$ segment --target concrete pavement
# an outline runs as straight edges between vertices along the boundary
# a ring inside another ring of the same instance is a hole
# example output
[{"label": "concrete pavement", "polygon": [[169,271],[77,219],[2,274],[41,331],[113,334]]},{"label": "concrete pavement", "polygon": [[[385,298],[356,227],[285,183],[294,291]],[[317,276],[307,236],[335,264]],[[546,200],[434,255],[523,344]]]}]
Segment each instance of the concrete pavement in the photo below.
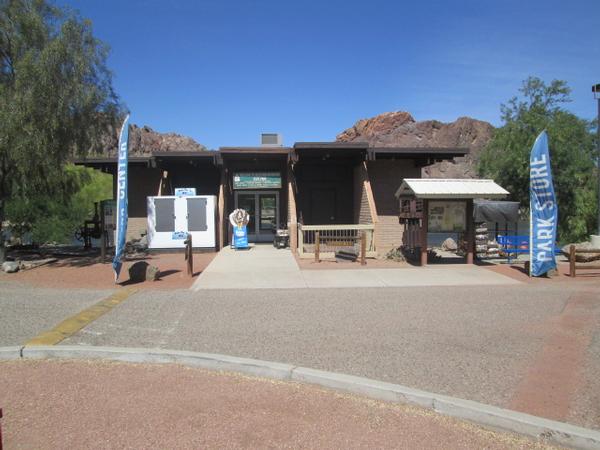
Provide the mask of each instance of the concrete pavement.
[{"label": "concrete pavement", "polygon": [[197,279],[191,289],[195,291],[223,289],[275,289],[322,288],[375,287],[430,286],[502,285],[515,285],[520,283],[516,280],[474,265],[459,265],[415,267],[376,269],[356,269],[300,270],[291,252],[286,249],[275,249],[271,244],[254,245],[248,250],[233,250],[227,247],[220,251],[213,260]]}]

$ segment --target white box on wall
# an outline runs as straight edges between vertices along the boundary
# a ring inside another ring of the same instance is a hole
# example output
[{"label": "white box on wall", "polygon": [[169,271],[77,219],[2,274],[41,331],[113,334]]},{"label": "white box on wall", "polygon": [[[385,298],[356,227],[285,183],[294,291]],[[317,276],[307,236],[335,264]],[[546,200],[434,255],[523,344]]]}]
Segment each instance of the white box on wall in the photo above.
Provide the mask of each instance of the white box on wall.
[{"label": "white box on wall", "polygon": [[216,244],[215,228],[215,216],[216,196],[160,196],[158,197],[147,197],[148,231],[148,246],[152,249],[185,248],[184,242],[188,233],[192,235],[192,244],[194,248],[214,248]]}]

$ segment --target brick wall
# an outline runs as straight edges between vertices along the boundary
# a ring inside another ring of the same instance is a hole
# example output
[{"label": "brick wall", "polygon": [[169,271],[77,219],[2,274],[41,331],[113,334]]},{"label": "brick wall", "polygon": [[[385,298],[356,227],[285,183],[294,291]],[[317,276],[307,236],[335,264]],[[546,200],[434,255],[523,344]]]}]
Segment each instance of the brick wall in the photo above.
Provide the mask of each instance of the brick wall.
[{"label": "brick wall", "polygon": [[364,183],[367,177],[367,174],[364,165],[361,163],[354,168],[354,223],[359,224],[369,224],[373,223],[369,206],[368,198]]},{"label": "brick wall", "polygon": [[376,226],[377,249],[379,253],[383,255],[392,248],[400,246],[402,242],[403,226],[398,223],[398,203],[394,194],[401,184],[404,178],[421,178],[421,168],[415,167],[414,160],[380,160],[367,162],[368,171],[379,220]]}]

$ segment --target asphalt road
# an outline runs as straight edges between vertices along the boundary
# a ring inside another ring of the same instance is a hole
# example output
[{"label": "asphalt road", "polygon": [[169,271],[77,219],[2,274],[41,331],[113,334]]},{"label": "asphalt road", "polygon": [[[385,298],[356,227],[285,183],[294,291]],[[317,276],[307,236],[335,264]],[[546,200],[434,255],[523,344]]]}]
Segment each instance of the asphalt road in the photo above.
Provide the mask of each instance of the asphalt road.
[{"label": "asphalt road", "polygon": [[[63,343],[68,344],[159,348],[217,353],[275,361],[368,377],[490,404],[522,410],[600,430],[600,383],[597,376],[600,365],[600,286],[596,285],[592,300],[573,303],[578,294],[571,284],[541,286],[524,284],[518,286],[466,287],[320,289],[303,290],[205,291],[140,291]],[[1,292],[0,345],[9,345],[24,341],[26,334],[57,323],[53,318],[77,309],[83,303],[79,291],[49,292],[16,287],[9,293]],[[552,353],[566,341],[582,357],[564,362]],[[536,377],[545,382],[544,389],[564,394],[555,399],[542,390],[530,399],[528,389]],[[54,316],[48,318],[50,308],[37,309],[33,306],[47,298],[53,298]],[[561,320],[569,323],[572,313],[582,317],[581,325],[573,329],[565,327]],[[556,360],[556,366],[563,366],[563,373],[554,375],[546,362]],[[537,401],[537,409],[527,410]],[[103,296],[96,292],[95,299]]]},{"label": "asphalt road", "polygon": [[66,290],[42,288],[36,288],[26,285],[0,280],[0,346],[14,346],[23,344],[31,338],[46,330],[50,329],[66,318],[88,307],[109,295],[113,291],[105,290],[71,289]]}]

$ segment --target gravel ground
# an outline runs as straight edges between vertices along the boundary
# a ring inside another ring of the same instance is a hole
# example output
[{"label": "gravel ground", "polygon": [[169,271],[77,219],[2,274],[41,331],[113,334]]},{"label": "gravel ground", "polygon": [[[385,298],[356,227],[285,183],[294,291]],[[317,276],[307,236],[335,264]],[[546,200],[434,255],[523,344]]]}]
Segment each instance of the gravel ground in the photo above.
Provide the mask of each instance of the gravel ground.
[{"label": "gravel ground", "polygon": [[[367,377],[527,412],[600,430],[600,382],[597,375],[600,371],[600,283],[555,283],[506,286],[435,287],[236,291],[142,290],[67,340],[63,344],[159,348],[217,353],[275,361]],[[0,282],[0,345],[17,345],[50,328],[74,313],[108,295],[111,291],[89,291],[73,289],[35,289]],[[588,293],[586,302],[573,300],[584,288]],[[573,360],[563,358],[567,346],[578,356]],[[535,390],[536,377],[541,377],[543,388]],[[563,368],[558,372],[552,370],[555,365]]]},{"label": "gravel ground", "polygon": [[[513,405],[517,387],[553,332],[555,319],[561,315],[574,289],[552,285],[548,287],[527,286],[379,289],[335,289],[244,291],[215,291],[198,293],[179,291],[168,294],[148,291],[139,293],[71,338],[63,344],[131,346],[210,352],[275,361],[372,378],[505,407]],[[600,421],[596,420],[600,404],[591,404],[583,395],[577,406],[583,410],[571,417],[575,423],[600,428]],[[589,393],[584,379],[576,392]],[[596,358],[595,353],[587,351],[588,358]],[[600,310],[600,300],[595,310]]]},{"label": "gravel ground", "polygon": [[0,280],[0,346],[7,346],[21,345],[26,341],[42,332],[52,328],[66,318],[110,295],[112,291],[108,290],[65,289],[61,290],[53,289],[42,289]]},{"label": "gravel ground", "polygon": [[532,441],[512,434],[496,432],[417,408],[385,403],[333,392],[310,386],[245,377],[182,367],[89,362],[18,361],[0,363],[0,387],[11,386],[11,390],[0,388],[0,402],[4,409],[3,428],[7,447],[13,449],[46,448],[291,448],[327,448],[500,449],[528,449],[551,448],[542,442]]}]

